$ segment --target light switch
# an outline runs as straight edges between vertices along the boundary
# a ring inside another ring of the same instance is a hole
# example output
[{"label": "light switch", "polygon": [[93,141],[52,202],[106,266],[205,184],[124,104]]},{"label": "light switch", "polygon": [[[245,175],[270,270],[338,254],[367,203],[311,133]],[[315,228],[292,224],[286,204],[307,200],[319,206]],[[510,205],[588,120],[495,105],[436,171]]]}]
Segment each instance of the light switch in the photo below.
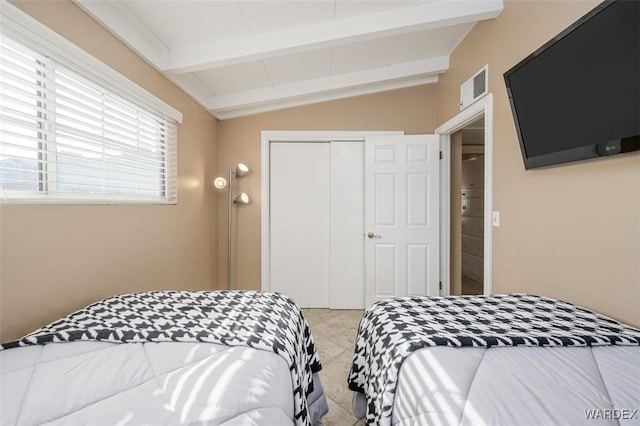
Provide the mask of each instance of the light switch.
[{"label": "light switch", "polygon": [[500,225],[500,212],[498,211],[493,211],[492,214],[492,221],[493,227],[499,227]]}]

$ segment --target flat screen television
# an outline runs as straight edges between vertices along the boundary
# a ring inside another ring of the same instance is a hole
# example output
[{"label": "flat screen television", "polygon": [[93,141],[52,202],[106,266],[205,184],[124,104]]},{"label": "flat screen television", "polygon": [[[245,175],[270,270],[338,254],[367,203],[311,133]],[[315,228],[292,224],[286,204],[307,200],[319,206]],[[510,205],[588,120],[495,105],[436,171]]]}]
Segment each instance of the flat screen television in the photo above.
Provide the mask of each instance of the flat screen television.
[{"label": "flat screen television", "polygon": [[640,0],[609,0],[602,3],[505,73],[504,77],[526,170],[541,167],[640,150]]}]

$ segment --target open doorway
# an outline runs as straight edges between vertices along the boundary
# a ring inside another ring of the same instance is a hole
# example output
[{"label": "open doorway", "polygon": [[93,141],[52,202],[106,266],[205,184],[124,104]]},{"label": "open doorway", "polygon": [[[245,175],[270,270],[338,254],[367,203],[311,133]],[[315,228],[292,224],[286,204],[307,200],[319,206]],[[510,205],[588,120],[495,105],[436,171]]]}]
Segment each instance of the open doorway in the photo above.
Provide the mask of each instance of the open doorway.
[{"label": "open doorway", "polygon": [[[473,211],[482,210],[482,215],[476,215],[481,219],[473,221],[478,226],[478,222],[482,222],[482,231],[476,228],[475,235],[482,235],[481,275],[477,273],[476,278],[481,277],[482,291],[478,292],[476,287],[468,291],[474,294],[492,294],[492,231],[493,185],[493,95],[489,93],[464,109],[436,129],[436,133],[440,135],[442,156],[441,173],[441,236],[440,251],[441,255],[440,274],[442,282],[440,295],[451,295],[462,294],[462,145],[463,131],[483,135],[483,150],[479,152],[480,147],[465,147],[465,159],[476,158],[468,164],[475,162],[482,164],[483,178],[483,190],[465,194],[477,196],[481,194],[475,202],[467,202],[467,208]],[[479,140],[468,138],[468,145],[479,145]],[[458,172],[451,169],[457,165],[461,168]],[[460,157],[459,162],[452,161],[452,157]],[[453,177],[454,173],[460,176],[457,180]],[[480,269],[476,265],[476,272]]]},{"label": "open doorway", "polygon": [[474,295],[483,294],[484,270],[484,137],[485,130],[484,121],[484,114],[477,119],[451,135],[451,220],[451,278],[450,295]]}]

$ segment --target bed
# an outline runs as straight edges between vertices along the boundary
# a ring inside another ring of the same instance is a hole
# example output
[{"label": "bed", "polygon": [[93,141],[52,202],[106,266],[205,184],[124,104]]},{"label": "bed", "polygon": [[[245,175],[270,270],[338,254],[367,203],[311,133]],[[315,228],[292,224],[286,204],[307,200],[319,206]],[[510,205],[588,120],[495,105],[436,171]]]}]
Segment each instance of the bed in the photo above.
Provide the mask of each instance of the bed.
[{"label": "bed", "polygon": [[516,425],[639,424],[640,412],[640,330],[580,307],[556,299],[524,294],[504,294],[489,296],[416,297],[395,298],[378,302],[365,311],[359,327],[352,366],[348,378],[348,386],[354,392],[353,413],[370,425]]},{"label": "bed", "polygon": [[318,375],[321,367],[310,330],[299,309],[292,300],[278,293],[243,291],[157,291],[114,296],[100,301],[33,332],[21,339],[3,344],[0,348],[1,385],[0,408],[2,425],[79,424],[105,425],[176,424],[203,425],[311,425],[320,423],[328,407]]}]

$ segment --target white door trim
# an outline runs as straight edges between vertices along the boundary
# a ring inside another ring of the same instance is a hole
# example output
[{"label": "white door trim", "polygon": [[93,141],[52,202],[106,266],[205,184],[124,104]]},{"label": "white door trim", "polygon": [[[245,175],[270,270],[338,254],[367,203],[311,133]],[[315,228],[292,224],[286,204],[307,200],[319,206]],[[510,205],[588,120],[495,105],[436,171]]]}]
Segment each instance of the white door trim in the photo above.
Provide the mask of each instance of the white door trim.
[{"label": "white door trim", "polygon": [[450,190],[450,135],[460,130],[484,114],[484,138],[485,142],[484,151],[484,276],[484,284],[483,293],[487,295],[492,294],[492,221],[493,199],[493,97],[491,93],[465,109],[436,129],[435,133],[440,135],[441,150],[443,154],[443,162],[441,166],[441,242],[440,273],[442,284],[441,295],[450,295],[450,201],[451,197]]},{"label": "white door trim", "polygon": [[376,135],[403,135],[404,131],[261,131],[261,138],[261,290],[270,291],[270,222],[270,143],[275,142],[329,142],[352,141],[364,141],[367,136]]}]

